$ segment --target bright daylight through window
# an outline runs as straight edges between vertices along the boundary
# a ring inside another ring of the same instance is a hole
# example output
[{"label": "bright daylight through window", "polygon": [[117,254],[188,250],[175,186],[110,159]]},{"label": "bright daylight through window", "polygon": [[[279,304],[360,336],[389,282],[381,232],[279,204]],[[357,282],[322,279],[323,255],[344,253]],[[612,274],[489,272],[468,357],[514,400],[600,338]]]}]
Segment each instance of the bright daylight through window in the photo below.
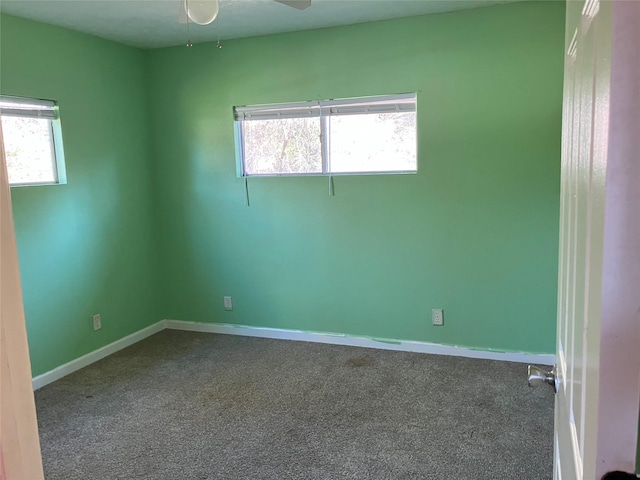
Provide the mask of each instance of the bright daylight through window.
[{"label": "bright daylight through window", "polygon": [[0,112],[8,175],[10,185],[36,185],[65,183],[61,132],[57,105],[54,101],[2,96],[0,100]]},{"label": "bright daylight through window", "polygon": [[243,176],[311,175],[374,173],[415,173],[417,169],[416,94],[400,94],[372,97],[280,104],[234,107],[236,131],[239,174]]}]

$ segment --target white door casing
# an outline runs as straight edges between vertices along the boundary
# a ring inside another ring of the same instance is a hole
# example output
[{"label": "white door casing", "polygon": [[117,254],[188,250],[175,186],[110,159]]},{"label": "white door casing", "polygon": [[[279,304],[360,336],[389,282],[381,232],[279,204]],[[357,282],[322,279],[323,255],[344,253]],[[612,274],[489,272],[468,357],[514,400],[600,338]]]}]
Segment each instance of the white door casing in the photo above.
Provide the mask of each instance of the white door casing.
[{"label": "white door casing", "polygon": [[569,0],[567,4],[562,157],[557,351],[560,386],[556,399],[554,479],[596,479],[613,469],[633,471],[635,467],[640,381],[640,356],[637,352],[640,341],[640,146],[640,35],[640,2],[624,0],[598,2]]},{"label": "white door casing", "polygon": [[613,469],[634,472],[638,437],[638,415],[640,403],[640,0],[619,0],[615,2],[612,16],[609,143],[606,186],[604,249],[602,279],[602,308],[601,319],[598,430],[596,475],[600,475]]}]

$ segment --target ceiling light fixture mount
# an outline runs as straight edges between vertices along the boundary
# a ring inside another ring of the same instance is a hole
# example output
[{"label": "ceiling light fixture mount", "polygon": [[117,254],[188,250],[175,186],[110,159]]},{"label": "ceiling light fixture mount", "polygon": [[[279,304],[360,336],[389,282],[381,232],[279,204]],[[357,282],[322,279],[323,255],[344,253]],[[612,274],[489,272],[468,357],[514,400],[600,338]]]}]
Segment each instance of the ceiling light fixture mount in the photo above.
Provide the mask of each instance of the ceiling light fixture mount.
[{"label": "ceiling light fixture mount", "polygon": [[208,25],[214,21],[217,18],[219,10],[219,5],[218,0],[184,0],[184,8],[189,20],[199,25]]}]

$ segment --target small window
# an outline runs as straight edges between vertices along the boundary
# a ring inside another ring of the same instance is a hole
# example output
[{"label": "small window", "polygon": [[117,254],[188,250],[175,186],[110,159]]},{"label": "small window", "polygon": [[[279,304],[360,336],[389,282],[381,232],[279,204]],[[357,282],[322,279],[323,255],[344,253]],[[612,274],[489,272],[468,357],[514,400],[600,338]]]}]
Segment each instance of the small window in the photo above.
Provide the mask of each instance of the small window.
[{"label": "small window", "polygon": [[65,178],[61,130],[57,104],[53,101],[16,97],[0,96],[0,111],[9,183],[13,186],[56,184],[67,183]]},{"label": "small window", "polygon": [[415,173],[417,169],[417,149],[416,94],[402,94],[361,98],[235,107],[234,112],[239,176],[326,175],[388,173]]}]

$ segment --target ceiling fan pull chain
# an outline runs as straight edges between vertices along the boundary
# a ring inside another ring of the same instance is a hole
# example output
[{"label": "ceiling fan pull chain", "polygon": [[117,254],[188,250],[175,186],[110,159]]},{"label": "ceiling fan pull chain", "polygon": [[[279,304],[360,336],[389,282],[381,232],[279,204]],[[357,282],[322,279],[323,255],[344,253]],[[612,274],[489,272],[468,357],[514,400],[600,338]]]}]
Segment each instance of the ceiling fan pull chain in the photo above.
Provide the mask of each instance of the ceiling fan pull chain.
[{"label": "ceiling fan pull chain", "polygon": [[188,47],[192,47],[193,45],[192,41],[190,39],[190,20],[188,12],[189,8],[189,3],[188,5],[189,0],[184,0],[185,2],[185,10],[187,14],[186,18],[187,34],[187,41],[186,46]]}]

